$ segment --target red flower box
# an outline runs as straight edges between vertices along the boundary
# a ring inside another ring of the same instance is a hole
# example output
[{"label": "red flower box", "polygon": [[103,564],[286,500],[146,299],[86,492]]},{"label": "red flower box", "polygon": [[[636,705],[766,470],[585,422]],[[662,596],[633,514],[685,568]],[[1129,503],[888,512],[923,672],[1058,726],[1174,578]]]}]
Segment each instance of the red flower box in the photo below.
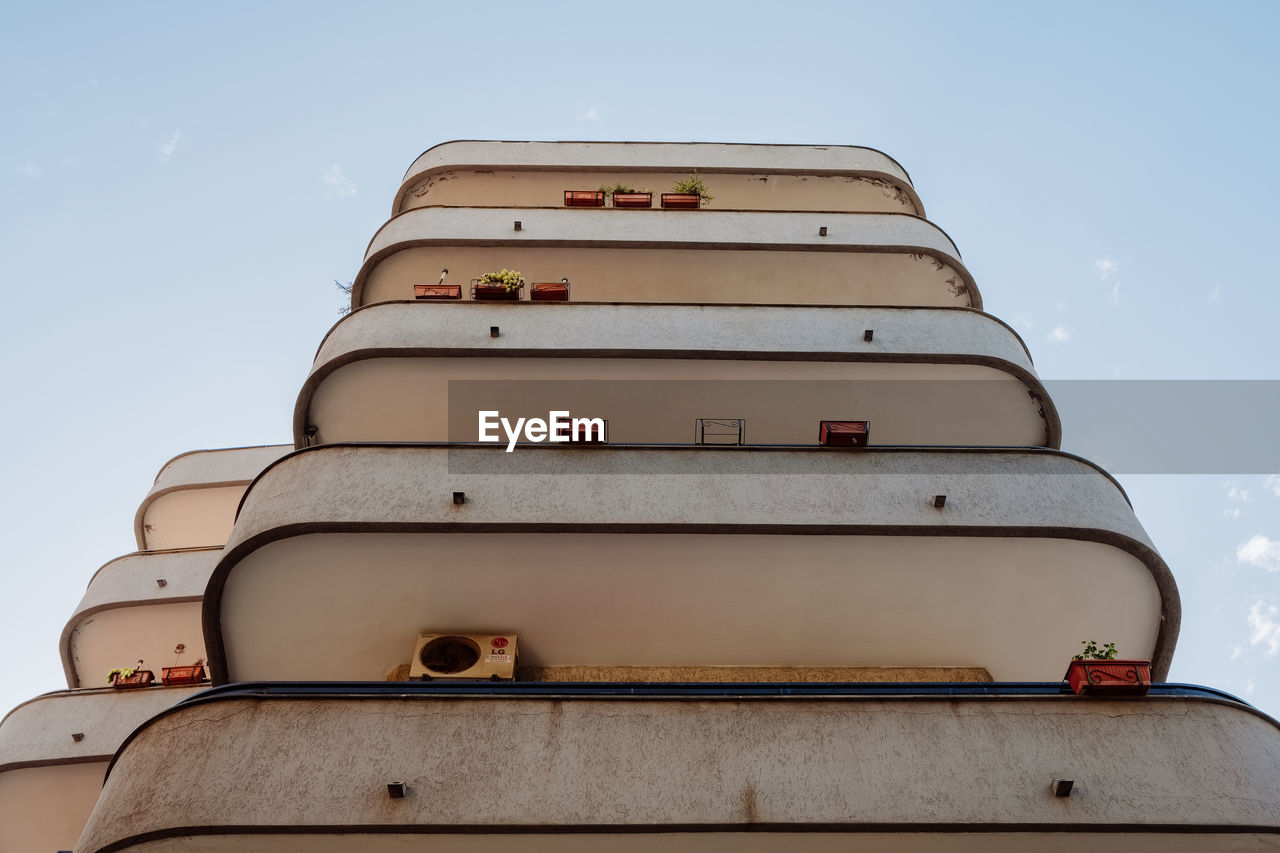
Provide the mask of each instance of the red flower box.
[{"label": "red flower box", "polygon": [[111,686],[117,689],[128,689],[149,687],[154,679],[154,675],[152,671],[148,670],[138,670],[128,677],[123,677],[118,672],[112,676]]},{"label": "red flower box", "polygon": [[569,301],[569,284],[564,282],[551,282],[549,283],[532,283],[530,297],[532,301]]},{"label": "red flower box", "polygon": [[565,190],[564,195],[564,204],[568,207],[593,207],[597,208],[605,206],[605,193],[601,191],[579,191]]},{"label": "red flower box", "polygon": [[820,422],[819,444],[826,446],[843,447],[867,447],[869,436],[869,421],[824,421]]},{"label": "red flower box", "polygon": [[416,300],[438,300],[461,299],[461,285],[439,284],[437,285],[414,285],[414,294]]},{"label": "red flower box", "polygon": [[701,197],[695,193],[663,193],[661,196],[661,205],[663,209],[699,209],[701,205]]},{"label": "red flower box", "polygon": [[613,208],[647,209],[651,207],[652,203],[652,193],[644,192],[630,192],[626,193],[616,192],[612,194]]},{"label": "red flower box", "polygon": [[1150,662],[1145,660],[1072,660],[1065,678],[1077,695],[1143,695],[1147,693],[1151,685]]},{"label": "red flower box", "polygon": [[192,666],[162,667],[162,684],[167,685],[189,685],[203,683],[206,679],[205,667],[201,665]]},{"label": "red flower box", "polygon": [[520,296],[520,290],[508,290],[504,284],[498,283],[474,283],[472,287],[472,299],[479,301],[507,300],[506,301],[518,300]]}]

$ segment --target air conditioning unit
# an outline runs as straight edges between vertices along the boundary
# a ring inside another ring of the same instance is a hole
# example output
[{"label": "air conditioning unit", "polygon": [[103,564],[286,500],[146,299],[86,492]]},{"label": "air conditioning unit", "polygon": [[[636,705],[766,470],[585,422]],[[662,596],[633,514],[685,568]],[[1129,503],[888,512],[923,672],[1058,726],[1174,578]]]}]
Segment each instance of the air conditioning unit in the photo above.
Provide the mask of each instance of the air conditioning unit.
[{"label": "air conditioning unit", "polygon": [[517,651],[517,636],[513,633],[500,634],[476,633],[427,633],[418,636],[410,666],[410,678],[416,680],[514,680]]}]

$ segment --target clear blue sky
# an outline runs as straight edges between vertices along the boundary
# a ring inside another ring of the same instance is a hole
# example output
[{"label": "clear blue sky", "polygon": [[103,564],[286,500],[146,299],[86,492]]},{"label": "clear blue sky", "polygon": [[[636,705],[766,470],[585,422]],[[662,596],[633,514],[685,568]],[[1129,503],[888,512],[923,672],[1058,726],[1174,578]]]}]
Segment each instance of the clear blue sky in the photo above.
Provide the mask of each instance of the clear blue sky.
[{"label": "clear blue sky", "polygon": [[[886,150],[909,170],[930,216],[956,240],[990,310],[1020,329],[1046,379],[1280,379],[1274,245],[1280,91],[1274,36],[1280,27],[1278,4],[793,3],[491,3],[483,4],[11,4],[0,13],[0,243],[11,306],[3,336],[5,473],[0,637],[9,677],[0,688],[0,712],[37,693],[63,686],[57,639],[94,569],[133,548],[132,516],[161,463],[187,449],[288,442],[292,406],[319,340],[338,315],[333,279],[351,280],[408,164],[426,147],[453,138],[674,140],[862,144]],[[1280,479],[1280,450],[1249,475],[1121,477],[1143,522],[1174,571],[1183,596],[1183,624],[1171,678],[1223,687],[1280,716]]]}]

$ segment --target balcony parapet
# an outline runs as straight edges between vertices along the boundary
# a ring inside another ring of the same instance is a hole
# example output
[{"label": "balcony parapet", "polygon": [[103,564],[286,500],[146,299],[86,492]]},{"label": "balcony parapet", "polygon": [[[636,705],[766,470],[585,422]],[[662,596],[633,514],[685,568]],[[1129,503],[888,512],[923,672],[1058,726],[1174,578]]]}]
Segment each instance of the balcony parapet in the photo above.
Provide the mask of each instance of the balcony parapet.
[{"label": "balcony parapet", "polygon": [[[916,287],[929,288],[928,300],[894,281],[876,285],[888,289],[874,304],[939,304],[981,308],[981,296],[954,243],[939,227],[922,218],[905,214],[723,211],[667,212],[621,217],[615,211],[500,208],[414,208],[392,218],[371,238],[363,265],[353,281],[352,307],[412,295],[411,287],[401,296],[387,295],[405,274],[419,278],[415,283],[433,283],[441,268],[450,268],[461,281],[498,267],[518,269],[540,281],[558,281],[565,276],[575,283],[575,294],[609,269],[618,277],[632,267],[612,251],[648,250],[634,260],[656,275],[654,263],[672,266],[659,277],[671,278],[675,290],[693,293],[689,301],[762,301],[755,299],[698,299],[695,284],[719,271],[728,278],[715,287],[774,287],[769,299],[774,305],[825,300],[786,298],[796,281],[832,279],[833,294],[871,276],[896,279],[918,267]],[[885,263],[887,255],[903,266],[852,270],[850,259]],[[379,266],[404,253],[386,273],[376,271]],[[753,282],[753,276],[764,276],[769,282]],[[676,280],[682,269],[689,280]],[[655,298],[633,301],[674,301]]]},{"label": "balcony parapet", "polygon": [[110,758],[133,729],[180,700],[191,696],[201,688],[182,688],[121,691],[106,689],[63,691],[41,695],[13,709],[0,722],[0,850],[13,851],[70,849],[81,832],[98,797]]},{"label": "balcony parapet", "polygon": [[471,171],[559,172],[593,174],[666,173],[681,177],[691,172],[775,176],[863,177],[885,182],[908,197],[919,215],[924,210],[906,171],[892,158],[876,149],[841,145],[824,146],[705,143],[606,142],[530,142],[461,140],[439,144],[427,150],[409,167],[393,204],[393,213],[402,211],[417,187],[443,173]]},{"label": "balcony parapet", "polygon": [[[775,843],[793,833],[813,833],[805,849],[875,849],[877,834],[921,833],[936,847],[989,834],[1021,833],[1014,849],[1084,850],[1099,847],[1192,851],[1233,838],[1260,846],[1280,832],[1280,733],[1274,720],[1214,690],[1158,686],[1142,699],[1092,699],[1057,693],[1055,685],[896,685],[879,693],[847,685],[692,685],[677,689],[544,686],[536,690],[423,685],[251,684],[210,691],[149,721],[119,750],[78,851],[129,850],[163,838],[200,834],[212,850],[271,843],[271,835],[360,837],[361,850],[402,849],[412,838],[461,832],[484,835],[487,850],[561,833],[629,833],[651,843],[658,832],[680,851],[712,849],[721,833],[767,833]],[[190,749],[205,755],[200,788],[168,756]],[[242,773],[246,748],[280,756]],[[1050,784],[1058,777],[1075,781],[1070,798],[1054,797]],[[385,790],[391,780],[405,783],[405,797],[391,800]],[[1079,843],[1059,844],[1063,832]]]},{"label": "balcony parapet", "polygon": [[141,658],[156,666],[168,661],[177,642],[185,643],[187,664],[205,655],[198,607],[211,573],[221,554],[221,547],[127,554],[103,565],[91,579],[86,593],[65,625],[60,640],[60,652],[69,687],[98,686],[105,671]]},{"label": "balcony parapet", "polygon": [[[292,449],[289,445],[277,445],[190,451],[177,456],[162,465],[151,489],[141,503],[135,515],[135,536],[140,551],[220,546],[226,505],[233,509],[244,487],[265,467]],[[174,536],[159,528],[162,522],[176,522]],[[191,499],[194,505],[187,509],[180,505],[184,498]],[[163,510],[156,509],[158,504],[165,504]]]},{"label": "balcony parapet", "polygon": [[[870,413],[872,389],[893,387],[899,396],[893,415],[914,425],[909,440],[879,439],[880,443],[1033,445],[1060,446],[1061,428],[1057,412],[1037,376],[1021,337],[1000,320],[972,309],[819,306],[542,304],[517,313],[489,304],[377,303],[353,312],[333,327],[322,343],[294,411],[295,446],[353,440],[418,441],[472,440],[446,426],[446,394],[461,393],[467,379],[508,380],[527,398],[533,382],[547,382],[548,403],[582,377],[610,378],[593,386],[597,395],[639,393],[647,380],[671,389],[670,376],[718,380],[717,392],[739,401],[714,402],[698,395],[703,414],[766,406],[770,377],[777,382],[861,379],[862,411]],[[819,414],[802,423],[788,440],[774,423],[755,444],[800,442],[816,436]],[[962,410],[934,411],[926,402],[946,398],[956,387],[965,388]],[[672,443],[682,440],[653,426],[634,440]],[[665,396],[662,424],[678,420],[671,396]],[[687,435],[696,413],[672,427]],[[787,416],[803,422],[804,412],[792,406]],[[376,419],[373,433],[354,425]],[[833,385],[812,395],[845,393]],[[632,408],[650,405],[635,395]],[[922,440],[923,431],[933,430],[935,439]],[[449,413],[463,401],[450,398]]]},{"label": "balcony parapet", "polygon": [[[1157,681],[1167,672],[1181,613],[1174,581],[1114,480],[1079,457],[1037,448],[874,448],[846,451],[786,448],[522,447],[509,454],[500,446],[321,445],[291,454],[265,470],[245,494],[236,525],[204,598],[204,624],[215,684],[230,680],[379,679],[406,656],[414,636],[432,625],[522,631],[522,659],[530,666],[971,666],[1004,681],[1062,670],[1083,636],[1105,635],[1130,656],[1152,659]],[[296,589],[326,589],[303,609]],[[348,632],[373,618],[384,630]],[[767,636],[756,630],[762,618],[772,626]],[[953,607],[960,596],[981,606]]]}]

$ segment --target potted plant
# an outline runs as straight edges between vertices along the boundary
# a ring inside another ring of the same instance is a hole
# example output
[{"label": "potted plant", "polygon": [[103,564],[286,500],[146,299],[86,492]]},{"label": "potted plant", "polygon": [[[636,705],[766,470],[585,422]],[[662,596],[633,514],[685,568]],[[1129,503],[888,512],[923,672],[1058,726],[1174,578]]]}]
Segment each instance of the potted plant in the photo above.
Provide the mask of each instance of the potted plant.
[{"label": "potted plant", "polygon": [[661,194],[661,205],[663,209],[697,209],[701,207],[703,202],[709,202],[713,199],[700,175],[696,171],[688,177],[675,182],[672,192]]},{"label": "potted plant", "polygon": [[206,680],[206,676],[203,658],[198,658],[191,666],[180,666],[178,662],[186,650],[185,644],[179,643],[175,648],[175,666],[162,668],[162,683],[167,686],[199,684]]},{"label": "potted plant", "polygon": [[499,271],[487,273],[472,281],[472,300],[515,300],[519,298],[520,292],[524,285],[524,279],[519,271],[503,269]]},{"label": "potted plant", "polygon": [[113,668],[108,672],[107,681],[109,685],[117,689],[125,689],[147,687],[151,684],[154,678],[153,672],[144,668],[144,662],[140,659],[135,666]]},{"label": "potted plant", "polygon": [[639,190],[629,185],[618,183],[613,185],[600,187],[602,192],[611,196],[613,208],[647,209],[651,207],[652,201],[652,193],[647,190]]},{"label": "potted plant", "polygon": [[595,191],[564,190],[564,203],[566,207],[605,207],[606,190],[602,188],[601,190]]},{"label": "potted plant", "polygon": [[1105,695],[1142,695],[1147,693],[1151,685],[1150,662],[1145,660],[1117,659],[1116,643],[1110,643],[1100,646],[1093,640],[1082,641],[1084,649],[1081,654],[1075,655],[1069,666],[1065,679],[1076,694]]}]

